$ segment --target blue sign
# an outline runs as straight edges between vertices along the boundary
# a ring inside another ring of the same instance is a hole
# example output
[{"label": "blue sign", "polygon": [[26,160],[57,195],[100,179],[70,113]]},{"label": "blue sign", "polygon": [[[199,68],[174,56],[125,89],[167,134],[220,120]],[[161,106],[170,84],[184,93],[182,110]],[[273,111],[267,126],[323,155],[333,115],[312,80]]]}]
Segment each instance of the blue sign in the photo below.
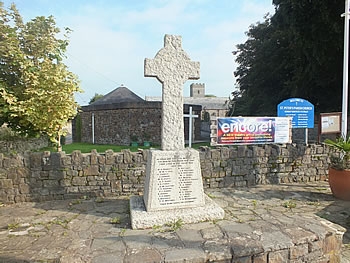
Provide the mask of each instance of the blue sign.
[{"label": "blue sign", "polygon": [[298,98],[292,98],[282,101],[277,107],[277,113],[278,117],[292,117],[292,128],[313,128],[314,126],[314,105],[312,104],[308,101],[304,99]]}]

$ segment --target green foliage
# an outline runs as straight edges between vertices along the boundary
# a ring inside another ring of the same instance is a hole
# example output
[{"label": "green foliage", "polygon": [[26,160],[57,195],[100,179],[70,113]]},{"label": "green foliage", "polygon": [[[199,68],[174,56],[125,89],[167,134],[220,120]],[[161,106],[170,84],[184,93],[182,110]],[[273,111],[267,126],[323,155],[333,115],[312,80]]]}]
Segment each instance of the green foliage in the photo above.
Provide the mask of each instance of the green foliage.
[{"label": "green foliage", "polygon": [[255,210],[258,204],[257,200],[253,200],[251,201],[252,203]]},{"label": "green foliage", "polygon": [[14,230],[20,227],[20,224],[16,222],[17,223],[9,223],[7,227],[8,230]]},{"label": "green foliage", "polygon": [[26,23],[24,21],[13,3],[7,11],[0,1],[0,96],[0,106],[2,110],[0,114],[0,125],[6,123],[11,129],[27,136],[38,136],[42,134],[48,135],[51,140],[59,142],[59,137],[64,134],[63,128],[69,119],[71,119],[76,115],[78,106],[74,99],[74,92],[80,92],[77,78],[67,67],[62,61],[68,44],[68,36],[70,29],[66,28],[62,39],[56,38],[60,31],[56,26],[54,17],[37,17]]},{"label": "green foliage", "polygon": [[[202,142],[200,143],[193,143],[192,146],[193,149],[199,149],[201,147],[211,147],[210,144],[210,142]],[[186,147],[188,146],[186,143]]]},{"label": "green foliage", "polygon": [[264,21],[251,26],[247,34],[248,38],[246,42],[238,45],[234,52],[238,66],[234,73],[237,79],[237,90],[234,96],[235,105],[234,110],[234,115],[275,115],[278,103],[290,97],[301,97],[307,99],[315,105],[315,111],[339,111],[341,107],[343,42],[343,20],[339,17],[344,11],[344,3],[330,0],[315,1],[303,0],[273,0],[276,12],[273,16],[266,16]]},{"label": "green foliage", "polygon": [[97,197],[95,200],[96,203],[103,203],[105,201],[103,197]]},{"label": "green foliage", "polygon": [[208,197],[212,199],[216,198],[216,196],[210,193],[206,193]]},{"label": "green foliage", "polygon": [[297,204],[294,200],[289,200],[285,202],[282,204],[283,207],[291,209],[296,208]]},{"label": "green foliage", "polygon": [[70,227],[68,226],[71,221],[75,219],[80,215],[78,214],[75,215],[69,218],[55,218],[52,220],[45,222],[38,222],[33,225],[40,225],[44,226],[47,230],[50,230],[52,225],[56,225],[60,226],[65,229],[67,229]]},{"label": "green foliage", "polygon": [[169,228],[170,231],[174,232],[182,228],[183,224],[184,224],[182,220],[183,219],[180,219],[176,220],[172,221],[174,222],[169,222],[164,225]]},{"label": "green foliage", "polygon": [[346,138],[343,136],[341,136],[334,141],[330,139],[326,139],[324,142],[328,145],[334,147],[339,150],[341,150],[345,154],[349,154],[350,152],[350,137]]},{"label": "green foliage", "polygon": [[110,222],[112,224],[120,224],[121,220],[120,221],[120,217],[115,217],[111,219]]},{"label": "green foliage", "polygon": [[13,141],[19,139],[23,139],[23,137],[9,128],[7,127],[0,127],[0,140],[7,141]]},{"label": "green foliage", "polygon": [[93,103],[104,96],[104,95],[96,93],[95,94],[91,99],[90,98],[89,104],[92,104]]},{"label": "green foliage", "polygon": [[152,231],[153,230],[157,232],[164,232],[161,225],[153,225],[152,227]]},{"label": "green foliage", "polygon": [[125,228],[121,229],[121,230],[119,234],[120,238],[121,237],[125,236],[126,230],[126,228]]},{"label": "green foliage", "polygon": [[[226,117],[231,117],[235,115],[239,109],[237,111],[236,106],[237,102],[242,100],[242,94],[243,92],[239,90],[236,90],[231,93],[232,97],[231,99],[231,95],[225,103],[225,106],[227,106],[228,110],[226,114]],[[237,105],[241,106],[243,105],[239,104]]]},{"label": "green foliage", "polygon": [[152,228],[153,231],[162,233],[165,232],[175,232],[180,229],[181,229],[184,223],[182,219],[177,219],[179,220],[174,220],[171,222],[165,223],[163,226],[159,225],[154,225]]},{"label": "green foliage", "polygon": [[323,142],[327,145],[337,150],[337,152],[333,154],[330,158],[331,162],[331,167],[338,170],[350,169],[350,137],[346,138],[343,136],[341,136],[334,141],[330,139],[327,139]]}]

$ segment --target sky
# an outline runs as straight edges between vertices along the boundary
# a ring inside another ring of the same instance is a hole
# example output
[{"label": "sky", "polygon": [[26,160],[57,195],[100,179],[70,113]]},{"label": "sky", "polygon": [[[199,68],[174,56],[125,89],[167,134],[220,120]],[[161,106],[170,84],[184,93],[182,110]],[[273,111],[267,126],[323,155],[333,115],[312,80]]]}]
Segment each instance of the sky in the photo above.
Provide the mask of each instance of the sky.
[{"label": "sky", "polygon": [[271,0],[5,0],[1,0],[7,8],[14,2],[26,22],[38,16],[53,16],[58,27],[63,30],[66,26],[73,30],[69,37],[69,44],[66,54],[65,63],[73,73],[77,75],[80,81],[80,87],[84,92],[75,95],[76,101],[81,105],[87,105],[92,97],[97,93],[104,95],[123,85],[142,98],[146,96],[161,96],[162,90],[161,83],[155,78],[144,77],[144,58],[152,59],[164,45],[164,34],[178,35],[182,36],[182,48],[187,53],[191,60],[200,62],[200,80],[188,80],[184,85],[183,94],[189,97],[189,87],[191,83],[205,83],[206,93],[220,97],[228,97],[235,88],[235,79],[233,73],[237,66],[232,53],[237,45],[245,42],[247,38],[245,33],[249,30],[249,26],[263,20],[267,13],[274,14],[274,7]]}]

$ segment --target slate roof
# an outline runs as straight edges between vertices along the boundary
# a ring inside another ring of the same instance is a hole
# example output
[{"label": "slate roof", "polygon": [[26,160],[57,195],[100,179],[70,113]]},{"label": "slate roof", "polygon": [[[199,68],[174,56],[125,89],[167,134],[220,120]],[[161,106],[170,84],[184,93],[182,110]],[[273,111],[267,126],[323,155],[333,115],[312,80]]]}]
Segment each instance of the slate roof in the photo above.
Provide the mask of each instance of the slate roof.
[{"label": "slate roof", "polygon": [[89,106],[105,105],[110,104],[127,103],[142,102],[146,101],[128,89],[127,87],[121,86],[112,91],[96,101]]},{"label": "slate roof", "polygon": [[227,109],[227,107],[226,103],[228,99],[229,98],[221,97],[184,97],[184,103],[189,104],[195,104],[202,105],[203,110],[204,108],[208,110],[223,110]]},{"label": "slate roof", "polygon": [[[221,109],[223,110],[227,109],[227,107],[226,103],[228,99],[229,98],[221,97],[184,97],[184,103],[187,104],[197,105],[201,105],[203,109],[206,108],[206,109],[217,110]],[[157,97],[147,96],[145,97],[146,101],[154,101],[152,102],[158,101],[162,101],[162,97]]]}]

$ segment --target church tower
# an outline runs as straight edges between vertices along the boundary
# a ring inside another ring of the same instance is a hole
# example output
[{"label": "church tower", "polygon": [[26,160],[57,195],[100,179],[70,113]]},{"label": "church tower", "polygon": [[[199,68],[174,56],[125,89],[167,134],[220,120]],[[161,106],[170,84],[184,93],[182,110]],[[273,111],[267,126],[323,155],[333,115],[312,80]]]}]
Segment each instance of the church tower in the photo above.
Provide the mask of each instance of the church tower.
[{"label": "church tower", "polygon": [[192,83],[190,86],[190,97],[194,97],[196,98],[201,97],[205,97],[205,84],[203,83]]}]

